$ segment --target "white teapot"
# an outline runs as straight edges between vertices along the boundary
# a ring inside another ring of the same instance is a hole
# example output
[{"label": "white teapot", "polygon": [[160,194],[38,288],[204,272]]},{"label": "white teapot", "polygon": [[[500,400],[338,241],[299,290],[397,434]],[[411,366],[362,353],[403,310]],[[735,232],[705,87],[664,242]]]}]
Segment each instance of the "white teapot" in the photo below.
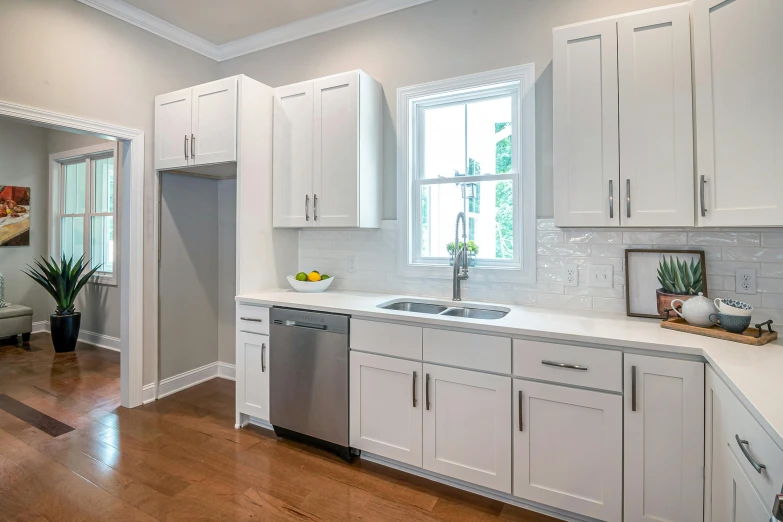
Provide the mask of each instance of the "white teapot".
[{"label": "white teapot", "polygon": [[[714,324],[709,320],[710,315],[716,313],[716,309],[714,303],[700,292],[698,295],[686,300],[674,299],[671,301],[671,305],[675,312],[690,324],[695,326],[706,327],[710,327]],[[674,305],[678,301],[681,305],[682,312],[678,311]]]}]

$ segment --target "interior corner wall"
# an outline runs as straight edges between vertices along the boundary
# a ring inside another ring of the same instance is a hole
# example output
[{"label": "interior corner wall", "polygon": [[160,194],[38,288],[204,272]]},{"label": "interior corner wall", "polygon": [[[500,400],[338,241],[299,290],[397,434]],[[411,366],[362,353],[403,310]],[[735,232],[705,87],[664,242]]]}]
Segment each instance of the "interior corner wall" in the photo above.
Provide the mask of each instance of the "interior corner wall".
[{"label": "interior corner wall", "polygon": [[396,219],[397,210],[396,135],[396,98],[397,88],[528,63],[536,63],[536,112],[537,213],[540,218],[553,216],[552,129],[552,27],[674,3],[674,0],[437,0],[230,60],[220,63],[220,76],[243,73],[265,84],[276,87],[355,69],[362,69],[382,84],[384,89],[383,204],[383,219]]},{"label": "interior corner wall", "polygon": [[33,322],[47,321],[54,308],[53,300],[46,291],[22,272],[35,259],[47,254],[48,248],[48,205],[48,175],[47,130],[9,119],[0,118],[0,185],[31,187],[30,246],[8,246],[0,247],[0,272],[4,279],[4,298],[7,302],[24,305],[34,309]]},{"label": "interior corner wall", "polygon": [[[76,309],[82,314],[80,330],[118,339],[121,337],[121,314],[120,289],[118,285],[89,284],[84,287],[77,300]],[[81,134],[50,129],[47,133],[47,155],[81,148],[108,142],[109,141],[91,135]]]},{"label": "interior corner wall", "polygon": [[224,363],[235,365],[236,324],[236,311],[235,302],[237,274],[236,270],[237,180],[233,179],[217,180],[217,209],[218,213],[217,222],[218,226],[217,237],[218,269],[218,361]]}]

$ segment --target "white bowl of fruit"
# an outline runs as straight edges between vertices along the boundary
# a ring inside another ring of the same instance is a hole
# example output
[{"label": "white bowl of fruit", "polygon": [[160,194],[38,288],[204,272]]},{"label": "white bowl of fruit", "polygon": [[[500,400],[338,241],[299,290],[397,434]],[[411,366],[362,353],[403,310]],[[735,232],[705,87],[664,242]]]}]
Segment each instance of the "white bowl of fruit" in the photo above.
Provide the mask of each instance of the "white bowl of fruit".
[{"label": "white bowl of fruit", "polygon": [[286,276],[290,284],[297,292],[308,293],[316,293],[323,292],[331,285],[335,278],[325,274],[321,274],[317,271],[312,271],[308,273],[300,272],[294,276]]}]

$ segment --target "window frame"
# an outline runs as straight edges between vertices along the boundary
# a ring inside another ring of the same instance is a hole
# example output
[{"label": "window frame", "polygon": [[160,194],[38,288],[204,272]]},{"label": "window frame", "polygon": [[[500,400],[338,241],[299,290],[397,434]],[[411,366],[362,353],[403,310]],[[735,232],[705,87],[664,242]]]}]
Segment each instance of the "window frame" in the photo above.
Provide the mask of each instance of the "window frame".
[{"label": "window frame", "polygon": [[[118,192],[121,181],[121,175],[118,160],[118,142],[107,142],[107,143],[56,153],[49,156],[50,175],[49,180],[49,224],[48,228],[49,238],[48,244],[49,256],[59,260],[61,256],[60,246],[61,238],[61,217],[84,217],[84,245],[83,250],[86,260],[90,260],[92,217],[111,216],[114,222],[114,269],[112,273],[98,271],[90,278],[90,283],[112,286],[118,286],[120,265],[119,251],[120,239],[120,230],[118,226],[119,206]],[[64,187],[65,166],[86,161],[85,176],[85,212],[81,214],[63,214],[65,196]],[[95,174],[95,161],[112,156],[114,163],[113,212],[94,212],[95,204],[92,188]]]},{"label": "window frame", "polygon": [[452,278],[452,269],[447,258],[423,258],[420,251],[411,245],[421,245],[421,187],[426,185],[451,184],[458,183],[454,178],[420,178],[424,157],[422,148],[424,127],[423,111],[428,108],[512,96],[512,168],[510,173],[473,176],[460,176],[459,182],[512,180],[514,235],[515,252],[512,260],[481,259],[479,265],[470,268],[472,278],[479,280],[534,282],[536,277],[535,255],[536,213],[535,109],[534,64],[519,66],[398,89],[397,103],[398,129],[398,218],[399,224],[398,273],[405,276],[420,277]]}]

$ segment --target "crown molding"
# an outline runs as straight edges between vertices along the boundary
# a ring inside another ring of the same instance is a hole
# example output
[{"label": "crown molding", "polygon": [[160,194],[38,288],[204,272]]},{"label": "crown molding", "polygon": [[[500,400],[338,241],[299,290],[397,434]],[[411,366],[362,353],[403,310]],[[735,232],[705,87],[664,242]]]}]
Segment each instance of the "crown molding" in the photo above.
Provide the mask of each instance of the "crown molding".
[{"label": "crown molding", "polygon": [[120,0],[78,0],[79,2],[99,10],[219,62],[237,57],[377,17],[433,1],[434,0],[365,0],[356,4],[326,12],[220,45],[216,45],[174,25]]},{"label": "crown molding", "polygon": [[145,30],[214,60],[221,61],[219,46],[205,40],[174,25],[120,0],[77,0],[80,2]]}]

